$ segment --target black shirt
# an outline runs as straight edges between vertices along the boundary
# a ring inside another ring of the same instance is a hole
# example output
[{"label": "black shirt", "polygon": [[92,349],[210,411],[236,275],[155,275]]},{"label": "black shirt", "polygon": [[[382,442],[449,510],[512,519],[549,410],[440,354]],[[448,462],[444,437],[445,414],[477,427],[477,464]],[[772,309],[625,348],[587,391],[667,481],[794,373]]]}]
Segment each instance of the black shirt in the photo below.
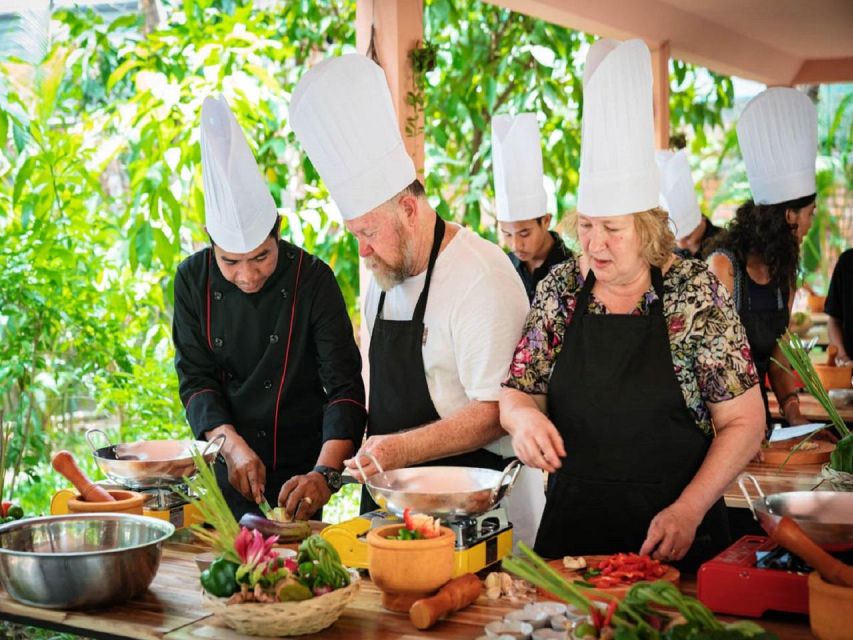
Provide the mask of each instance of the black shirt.
[{"label": "black shirt", "polygon": [[847,249],[839,258],[832,275],[827,297],[825,303],[825,312],[829,315],[838,320],[842,328],[843,344],[847,355],[853,355],[853,249]]},{"label": "black shirt", "polygon": [[289,468],[301,474],[313,467],[324,441],[332,439],[351,439],[358,448],[363,436],[366,419],[365,394],[361,374],[361,359],[341,292],[331,269],[321,260],[280,239],[277,267],[259,292],[248,295],[224,278],[209,247],[196,253],[179,264],[175,281],[175,305],[173,328],[180,396],[194,435],[201,439],[205,432],[223,424],[232,424],[269,468]]},{"label": "black shirt", "polygon": [[530,274],[524,262],[519,259],[514,253],[510,253],[509,257],[513,265],[520,277],[527,293],[529,301],[533,300],[538,283],[547,275],[552,267],[564,261],[572,255],[570,251],[556,232],[548,231],[555,242],[543,263]]}]

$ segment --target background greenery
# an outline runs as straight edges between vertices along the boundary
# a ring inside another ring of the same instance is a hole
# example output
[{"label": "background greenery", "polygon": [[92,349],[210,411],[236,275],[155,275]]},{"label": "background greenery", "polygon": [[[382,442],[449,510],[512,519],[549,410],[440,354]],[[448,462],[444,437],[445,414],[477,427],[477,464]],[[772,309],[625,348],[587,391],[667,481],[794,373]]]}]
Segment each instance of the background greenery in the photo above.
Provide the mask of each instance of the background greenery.
[{"label": "background greenery", "polygon": [[[356,243],[344,230],[313,167],[301,152],[286,119],[290,93],[306,67],[324,57],[354,50],[354,1],[274,0],[258,8],[239,0],[169,0],[164,22],[152,30],[140,13],[107,22],[88,9],[55,13],[48,54],[35,65],[8,59],[0,67],[0,445],[0,495],[19,499],[30,512],[45,512],[60,481],[46,464],[52,451],[69,447],[88,471],[98,477],[81,435],[86,426],[106,427],[114,441],[188,436],[173,369],[170,333],[173,273],[179,261],[204,243],[198,120],[201,101],[210,93],[224,92],[248,137],[286,221],[282,234],[326,260],[335,270],[355,323],[357,319],[358,268]],[[559,216],[573,207],[578,175],[583,58],[592,37],[475,1],[429,0],[424,4],[425,39],[433,51],[412,94],[425,113],[426,189],[439,212],[495,240],[491,178],[490,119],[495,114],[533,110],[539,114],[552,209]],[[671,113],[673,132],[681,134],[703,172],[730,176],[706,207],[710,211],[744,195],[744,178],[738,167],[736,142],[725,116],[735,97],[731,80],[673,60]],[[832,173],[821,179],[830,186],[849,175],[850,99],[845,99],[822,140]],[[356,494],[350,489],[326,511],[330,521],[352,514]],[[818,249],[834,241],[828,213],[813,240]]]}]

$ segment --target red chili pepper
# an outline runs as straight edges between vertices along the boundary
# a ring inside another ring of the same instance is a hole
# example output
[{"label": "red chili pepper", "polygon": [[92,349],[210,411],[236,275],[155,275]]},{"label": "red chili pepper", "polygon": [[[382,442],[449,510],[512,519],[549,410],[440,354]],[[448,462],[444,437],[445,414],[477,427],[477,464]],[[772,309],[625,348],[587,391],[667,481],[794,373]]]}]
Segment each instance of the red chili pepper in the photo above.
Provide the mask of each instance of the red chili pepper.
[{"label": "red chili pepper", "polygon": [[603,619],[602,615],[597,606],[593,605],[590,608],[590,615],[592,623],[596,630],[598,631],[602,628],[603,624]]},{"label": "red chili pepper", "polygon": [[609,602],[603,621],[603,626],[606,627],[610,625],[612,619],[614,614],[615,614],[618,602],[615,598]]}]

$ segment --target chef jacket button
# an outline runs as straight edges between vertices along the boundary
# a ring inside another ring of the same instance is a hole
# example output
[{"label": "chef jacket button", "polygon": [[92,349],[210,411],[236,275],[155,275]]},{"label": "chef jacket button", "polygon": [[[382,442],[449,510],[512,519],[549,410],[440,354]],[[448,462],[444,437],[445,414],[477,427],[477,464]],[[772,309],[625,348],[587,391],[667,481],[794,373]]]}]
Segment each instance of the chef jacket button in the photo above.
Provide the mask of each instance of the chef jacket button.
[{"label": "chef jacket button", "polygon": [[269,340],[271,344],[276,344],[279,340],[279,336],[276,334],[272,334],[269,336]]},{"label": "chef jacket button", "polygon": [[216,337],[213,342],[215,347],[220,348],[223,346],[224,342],[222,338]]},{"label": "chef jacket button", "polygon": [[226,375],[227,375],[228,379],[233,379],[234,376],[232,372],[228,371]]},{"label": "chef jacket button", "polygon": [[259,438],[265,438],[266,436],[266,432],[263,430],[261,430],[257,432],[258,439]]},{"label": "chef jacket button", "polygon": [[287,298],[289,294],[287,290],[288,289],[281,289],[281,293],[282,297],[286,299]]},{"label": "chef jacket button", "polygon": [[294,252],[291,251],[287,253],[287,257],[292,260],[293,260],[295,256]]},{"label": "chef jacket button", "polygon": [[213,298],[217,301],[221,300],[223,296],[222,292],[218,291],[214,291],[213,294]]},{"label": "chef jacket button", "polygon": [[272,381],[270,380],[265,380],[263,384],[265,389],[272,389]]}]

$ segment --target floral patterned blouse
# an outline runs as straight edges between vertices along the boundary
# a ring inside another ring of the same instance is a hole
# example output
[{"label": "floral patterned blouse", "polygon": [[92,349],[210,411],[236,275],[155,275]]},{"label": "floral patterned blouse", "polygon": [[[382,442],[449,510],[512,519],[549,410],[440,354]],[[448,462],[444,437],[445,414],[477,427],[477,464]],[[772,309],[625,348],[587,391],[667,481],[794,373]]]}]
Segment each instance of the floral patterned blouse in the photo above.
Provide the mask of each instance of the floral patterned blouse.
[{"label": "floral patterned blouse", "polygon": [[[758,382],[745,332],[727,291],[701,261],[677,257],[663,278],[663,309],[668,328],[673,366],[687,405],[701,431],[711,434],[712,430],[710,414],[705,402],[720,402],[739,396]],[[571,257],[553,268],[539,284],[504,385],[531,394],[547,394],[553,366],[561,349],[566,328],[573,318],[577,298],[584,283],[577,258]],[[657,296],[651,285],[632,313],[636,315],[646,315]],[[591,294],[588,312],[592,314],[606,314],[606,308]]]}]

